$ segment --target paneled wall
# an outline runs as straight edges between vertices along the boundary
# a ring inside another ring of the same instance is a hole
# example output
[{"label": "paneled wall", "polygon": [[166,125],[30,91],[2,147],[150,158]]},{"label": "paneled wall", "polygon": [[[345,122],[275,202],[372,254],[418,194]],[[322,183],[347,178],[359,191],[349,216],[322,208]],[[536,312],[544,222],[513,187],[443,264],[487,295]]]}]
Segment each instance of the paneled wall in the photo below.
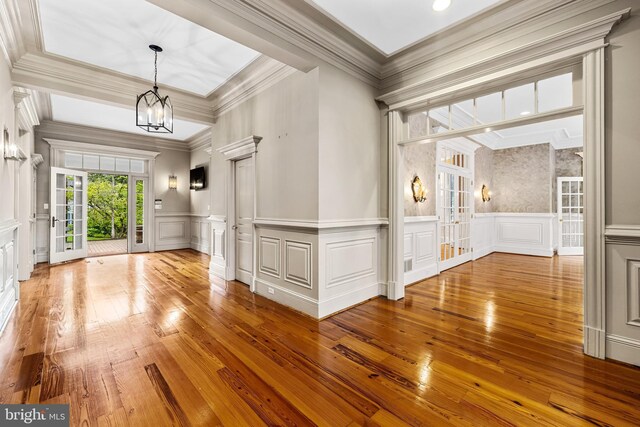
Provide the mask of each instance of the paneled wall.
[{"label": "paneled wall", "polygon": [[411,217],[405,217],[404,234],[404,284],[407,285],[438,274],[438,218],[433,216]]},{"label": "paneled wall", "polygon": [[14,220],[7,220],[5,221],[0,221],[0,333],[3,330],[11,315],[19,297],[19,287],[17,273],[17,265],[18,255],[17,250],[18,222]]}]

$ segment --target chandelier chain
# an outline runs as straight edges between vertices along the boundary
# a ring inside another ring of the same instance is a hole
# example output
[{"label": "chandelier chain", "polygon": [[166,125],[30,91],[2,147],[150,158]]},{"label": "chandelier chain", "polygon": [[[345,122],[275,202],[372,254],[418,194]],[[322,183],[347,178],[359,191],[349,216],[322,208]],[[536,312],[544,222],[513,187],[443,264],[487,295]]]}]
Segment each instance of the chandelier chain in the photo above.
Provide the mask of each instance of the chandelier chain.
[{"label": "chandelier chain", "polygon": [[155,66],[154,71],[154,87],[157,87],[157,51],[155,51],[154,54],[155,54],[155,58],[154,62]]}]

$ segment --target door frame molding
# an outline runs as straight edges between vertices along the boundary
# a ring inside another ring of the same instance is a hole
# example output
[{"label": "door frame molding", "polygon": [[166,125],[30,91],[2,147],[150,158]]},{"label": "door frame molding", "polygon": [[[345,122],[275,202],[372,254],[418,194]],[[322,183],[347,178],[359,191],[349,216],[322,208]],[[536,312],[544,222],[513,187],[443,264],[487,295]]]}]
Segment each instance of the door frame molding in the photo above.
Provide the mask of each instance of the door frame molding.
[{"label": "door frame molding", "polygon": [[257,257],[256,229],[255,222],[256,215],[257,187],[257,176],[256,169],[257,147],[262,138],[261,136],[251,135],[242,139],[218,148],[217,151],[223,155],[226,161],[225,170],[225,179],[226,221],[225,225],[226,245],[225,281],[235,280],[236,251],[235,244],[235,231],[233,227],[235,220],[235,161],[242,160],[248,158],[252,158],[253,164],[253,181],[254,185],[253,198],[253,233],[252,246],[253,256],[252,277],[250,285],[251,292],[255,292],[255,277]]},{"label": "door frame molding", "polygon": [[[534,56],[525,45],[514,53],[515,58],[506,66],[497,58],[489,58],[477,64],[487,71],[483,75],[474,74],[464,81],[455,78],[455,69],[451,74],[449,83],[435,89],[417,84],[385,94],[376,99],[388,105],[388,167],[389,175],[388,198],[389,207],[388,276],[387,297],[395,301],[404,297],[403,270],[404,206],[403,144],[403,112],[421,105],[434,105],[440,100],[481,91],[489,85],[503,86],[522,80],[524,74],[541,74],[573,64],[581,64],[583,69],[584,162],[585,232],[584,281],[584,354],[603,359],[606,355],[605,346],[606,297],[605,280],[605,155],[604,151],[605,143],[605,85],[604,74],[606,38],[614,26],[628,14],[630,9],[625,9],[574,28],[575,34],[570,41],[566,41],[566,30],[546,39]],[[426,140],[411,143],[431,142]]]}]

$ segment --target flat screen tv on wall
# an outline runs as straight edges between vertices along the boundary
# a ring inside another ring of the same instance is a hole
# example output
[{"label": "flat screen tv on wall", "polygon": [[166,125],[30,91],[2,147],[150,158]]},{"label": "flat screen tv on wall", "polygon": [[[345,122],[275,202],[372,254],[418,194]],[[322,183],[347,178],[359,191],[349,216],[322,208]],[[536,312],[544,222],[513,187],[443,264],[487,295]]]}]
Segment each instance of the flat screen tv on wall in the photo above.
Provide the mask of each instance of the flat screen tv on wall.
[{"label": "flat screen tv on wall", "polygon": [[190,189],[197,191],[202,190],[206,188],[206,179],[205,168],[201,166],[190,170]]}]

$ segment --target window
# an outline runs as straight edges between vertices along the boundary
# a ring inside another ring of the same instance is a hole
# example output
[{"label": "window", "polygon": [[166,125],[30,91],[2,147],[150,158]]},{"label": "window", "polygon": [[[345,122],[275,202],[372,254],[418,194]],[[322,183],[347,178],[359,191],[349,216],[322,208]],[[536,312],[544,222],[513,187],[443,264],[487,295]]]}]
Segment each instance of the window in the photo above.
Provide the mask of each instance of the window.
[{"label": "window", "polygon": [[71,152],[64,152],[64,167],[68,168],[101,171],[129,172],[142,174],[146,172],[146,161],[139,159],[133,159],[125,157],[106,156],[93,154],[86,154]]}]

